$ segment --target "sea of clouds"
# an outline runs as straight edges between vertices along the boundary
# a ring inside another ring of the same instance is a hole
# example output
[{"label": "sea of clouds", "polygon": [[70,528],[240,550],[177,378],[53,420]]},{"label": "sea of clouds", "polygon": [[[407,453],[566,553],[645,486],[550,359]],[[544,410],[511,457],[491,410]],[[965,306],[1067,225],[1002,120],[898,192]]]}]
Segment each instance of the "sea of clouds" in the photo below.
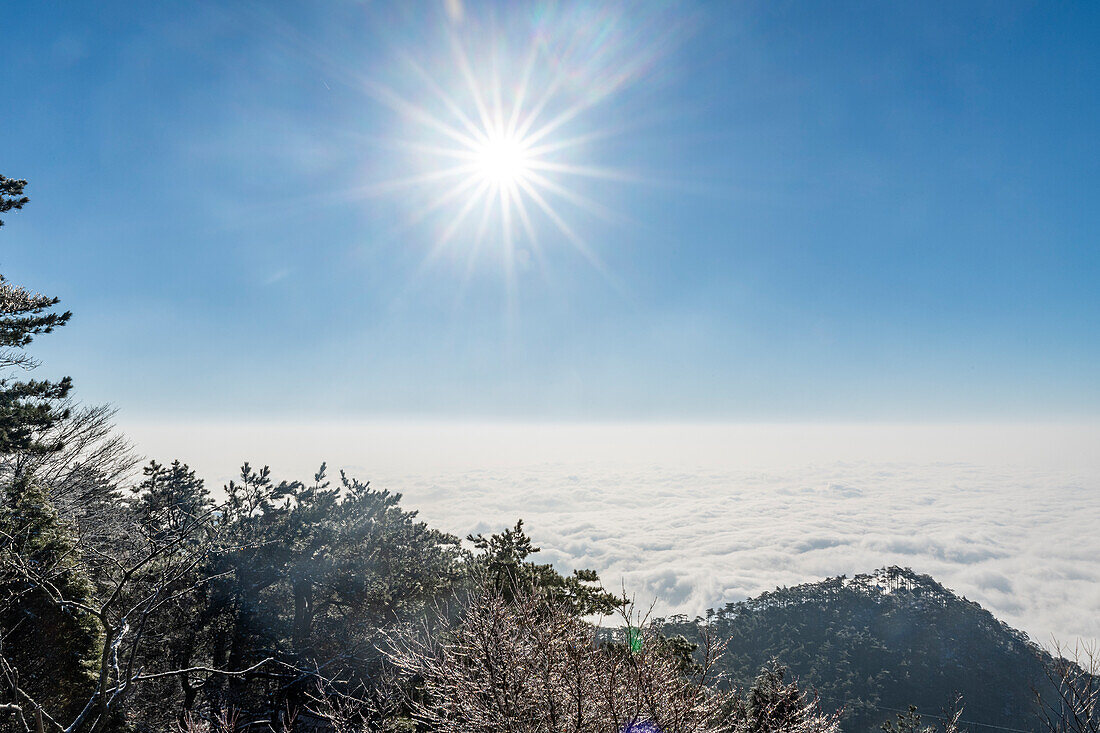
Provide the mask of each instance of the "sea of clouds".
[{"label": "sea of clouds", "polygon": [[655,601],[655,612],[694,614],[768,589],[896,564],[929,574],[1042,643],[1100,638],[1100,432],[1092,425],[899,426],[895,425],[522,425],[309,423],[296,425],[134,425],[127,430],[150,456],[187,460],[215,484],[228,479],[242,460],[272,464],[277,477],[310,477],[321,459],[404,495],[404,502],[431,525],[459,535],[498,531],[521,518],[547,560],[563,571],[581,567],[597,569],[608,587],[624,586],[643,606]]}]

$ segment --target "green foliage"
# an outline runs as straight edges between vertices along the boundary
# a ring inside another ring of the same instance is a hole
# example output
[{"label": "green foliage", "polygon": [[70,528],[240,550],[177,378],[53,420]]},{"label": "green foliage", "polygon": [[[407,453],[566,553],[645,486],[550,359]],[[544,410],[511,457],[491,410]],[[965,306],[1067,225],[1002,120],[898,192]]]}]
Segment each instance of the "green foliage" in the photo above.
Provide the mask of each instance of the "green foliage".
[{"label": "green foliage", "polygon": [[532,593],[543,596],[550,602],[564,606],[577,616],[608,615],[625,606],[627,599],[609,592],[601,586],[596,571],[587,569],[575,570],[568,576],[563,576],[549,564],[536,564],[526,559],[540,550],[523,531],[523,520],[518,520],[515,527],[487,537],[482,534],[471,535],[467,538],[479,552],[475,557],[475,567],[483,574],[485,582],[509,599]]},{"label": "green foliage", "polygon": [[763,667],[743,697],[735,695],[729,701],[725,715],[730,730],[736,733],[836,733],[838,729],[838,715],[822,713],[817,697],[801,690],[796,682],[786,679],[789,671],[774,661]]},{"label": "green foliage", "polygon": [[[61,446],[39,442],[36,437],[49,428],[64,414],[57,411],[56,402],[66,397],[71,388],[71,380],[67,377],[57,382],[35,380],[19,381],[6,378],[0,379],[0,454],[19,452],[47,452],[56,450]],[[71,316],[70,312],[58,313],[53,310],[59,299],[35,293],[9,283],[0,274],[0,369],[15,367],[28,369],[37,365],[23,350],[40,334],[46,334],[67,323]],[[0,213],[22,208],[29,199],[22,194],[27,181],[0,177]]]},{"label": "green foliage", "polygon": [[[5,213],[14,209],[20,209],[30,200],[24,195],[24,189],[27,183],[27,180],[17,179],[10,179],[0,174],[0,213]],[[3,220],[0,220],[0,228],[4,224]]]},{"label": "green foliage", "polygon": [[[0,626],[4,633],[0,648],[7,663],[17,670],[23,686],[37,702],[68,717],[75,716],[86,700],[94,683],[92,671],[100,646],[100,630],[95,618],[77,604],[91,604],[94,588],[78,562],[78,552],[73,534],[63,525],[43,490],[24,476],[7,488],[0,514]],[[63,606],[54,602],[57,596],[74,602]],[[22,570],[30,568],[33,580]]]},{"label": "green foliage", "polygon": [[[0,453],[12,453],[18,451],[41,452],[56,450],[62,447],[56,444],[45,444],[35,440],[35,434],[50,428],[65,413],[58,413],[52,403],[65,397],[72,386],[68,377],[58,382],[31,380],[23,382],[0,379]],[[4,342],[0,335],[0,343]]]},{"label": "green foliage", "polygon": [[670,658],[678,660],[680,673],[685,676],[695,676],[702,672],[702,667],[696,662],[694,655],[700,645],[689,641],[683,635],[667,636],[655,633],[649,643],[650,647],[657,647],[661,653],[666,655]]},{"label": "green foliage", "polygon": [[166,642],[176,667],[203,663],[218,669],[243,669],[266,664],[263,672],[247,677],[212,677],[197,683],[181,679],[186,713],[197,705],[215,713],[235,709],[248,713],[302,707],[316,691],[317,679],[306,671],[319,669],[351,686],[368,683],[380,660],[375,641],[384,628],[417,615],[428,605],[451,594],[461,578],[458,539],[429,528],[400,506],[401,495],[379,490],[341,473],[339,485],[328,482],[324,464],[310,483],[273,480],[270,469],[242,465],[240,477],[225,487],[225,501],[216,507],[193,470],[177,462],[167,468],[154,462],[145,469],[145,479],[130,502],[134,512],[154,531],[166,531],[205,513],[213,515],[210,562],[196,572],[211,579],[180,615],[181,628]]},{"label": "green foliage", "polygon": [[789,726],[790,721],[799,720],[805,706],[802,693],[793,685],[785,683],[786,669],[773,662],[764,668],[754,682],[745,699],[745,709],[748,730],[754,733],[783,729]]},{"label": "green foliage", "polygon": [[167,467],[153,460],[143,468],[144,481],[132,488],[133,498],[130,504],[130,510],[137,521],[155,535],[187,533],[201,523],[215,505],[203,482],[190,467],[177,460]]}]

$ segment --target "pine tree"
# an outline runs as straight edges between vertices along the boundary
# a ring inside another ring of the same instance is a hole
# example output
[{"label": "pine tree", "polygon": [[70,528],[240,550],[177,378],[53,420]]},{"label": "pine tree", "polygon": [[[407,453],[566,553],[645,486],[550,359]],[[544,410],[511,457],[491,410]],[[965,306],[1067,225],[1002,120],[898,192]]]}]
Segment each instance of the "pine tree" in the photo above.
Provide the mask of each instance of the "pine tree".
[{"label": "pine tree", "polygon": [[570,609],[579,617],[594,615],[609,615],[626,605],[628,599],[616,595],[603,588],[596,571],[589,569],[577,569],[569,576],[562,575],[550,564],[537,564],[526,559],[539,551],[524,531],[522,518],[513,528],[506,528],[503,532],[486,537],[482,534],[467,536],[477,551],[475,568],[485,575],[481,579],[509,600],[518,595],[534,592]]},{"label": "pine tree", "polygon": [[[20,209],[30,200],[23,194],[26,180],[8,179],[0,174],[0,213],[5,213],[14,209]],[[4,222],[0,219],[0,227],[2,227]]]},{"label": "pine tree", "polygon": [[144,481],[131,489],[133,496],[129,504],[136,520],[153,536],[179,536],[192,530],[202,523],[214,504],[201,478],[187,465],[177,460],[167,467],[152,459],[143,469]]},{"label": "pine tree", "polygon": [[[23,451],[47,452],[59,449],[60,445],[40,442],[37,436],[68,414],[57,408],[57,401],[63,399],[71,390],[71,379],[67,377],[55,382],[34,380],[21,381],[0,377],[0,455]],[[49,333],[67,323],[71,316],[71,312],[57,313],[54,308],[60,300],[9,283],[0,274],[0,369],[19,368],[25,370],[33,369],[38,364],[25,350],[37,335]],[[7,178],[0,174],[0,213],[21,209],[29,200],[23,193],[27,181]]]},{"label": "pine tree", "polygon": [[93,616],[80,607],[90,605],[94,592],[92,584],[82,571],[73,534],[63,523],[40,487],[24,475],[6,489],[5,501],[0,508],[0,629],[4,631],[0,648],[6,672],[17,671],[21,688],[34,698],[35,703],[68,719],[75,717],[87,699],[94,685],[93,667],[100,645],[100,628]]},{"label": "pine tree", "polygon": [[[87,609],[96,591],[82,564],[75,529],[62,519],[30,468],[12,469],[0,490],[0,660],[7,685],[17,686],[34,700],[18,699],[16,703],[47,709],[70,719],[83,707],[93,687],[93,660],[101,649],[101,627]],[[58,405],[72,389],[69,377],[58,381],[18,380],[0,375],[0,456],[54,453],[62,447],[58,440],[44,438],[46,432],[69,413]],[[38,364],[25,350],[35,337],[67,324],[71,314],[54,311],[59,300],[9,283],[0,274],[0,371],[34,369]],[[0,177],[0,213],[21,209],[29,200],[24,194],[26,181]]]}]

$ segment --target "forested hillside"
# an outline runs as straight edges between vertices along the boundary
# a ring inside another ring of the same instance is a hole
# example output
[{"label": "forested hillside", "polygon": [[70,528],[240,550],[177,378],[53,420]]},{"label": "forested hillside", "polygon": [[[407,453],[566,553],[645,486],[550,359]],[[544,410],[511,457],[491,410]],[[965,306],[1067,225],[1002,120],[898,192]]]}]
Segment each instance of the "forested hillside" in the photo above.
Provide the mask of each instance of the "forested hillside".
[{"label": "forested hillside", "polygon": [[[817,689],[825,706],[844,709],[843,726],[848,732],[872,730],[913,703],[928,716],[950,708],[959,694],[965,707],[963,720],[1030,731],[1044,728],[1037,715],[1033,687],[1050,688],[1043,665],[1052,659],[1022,633],[1003,624],[974,602],[961,598],[929,576],[894,566],[871,573],[782,588],[709,612],[702,622],[676,617],[657,622],[663,632],[697,639],[704,625],[728,643],[721,665],[735,684],[748,685],[759,668],[773,659],[788,667],[801,683]],[[975,730],[993,730],[982,726],[973,726]]]}]

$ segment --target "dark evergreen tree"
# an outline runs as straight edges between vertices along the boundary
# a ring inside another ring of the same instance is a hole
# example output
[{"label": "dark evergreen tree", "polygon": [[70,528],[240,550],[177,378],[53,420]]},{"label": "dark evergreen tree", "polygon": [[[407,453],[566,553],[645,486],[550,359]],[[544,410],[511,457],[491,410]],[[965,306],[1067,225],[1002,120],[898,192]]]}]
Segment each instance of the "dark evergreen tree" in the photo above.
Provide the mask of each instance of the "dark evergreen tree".
[{"label": "dark evergreen tree", "polygon": [[[101,630],[95,618],[81,606],[92,606],[95,589],[80,563],[75,538],[69,528],[65,527],[43,492],[29,477],[23,476],[6,488],[4,502],[0,509],[0,626],[0,658],[6,675],[18,678],[19,687],[33,699],[33,705],[26,699],[12,700],[28,709],[39,705],[66,719],[74,718],[88,699],[94,687],[93,667],[100,645]],[[72,603],[58,604],[57,597],[65,598]]]},{"label": "dark evergreen tree", "polygon": [[[20,179],[10,179],[0,174],[0,213],[5,213],[14,209],[21,209],[25,204],[29,202],[29,198],[24,195],[24,191],[27,181]],[[0,218],[0,228],[5,223]]]},{"label": "dark evergreen tree", "polygon": [[343,687],[361,691],[372,684],[382,658],[377,645],[381,631],[409,619],[434,602],[452,595],[462,577],[457,538],[432,530],[399,506],[401,496],[342,475],[338,485],[328,483],[323,465],[311,482],[275,482],[268,467],[257,470],[245,463],[240,478],[225,486],[225,501],[214,507],[200,479],[184,464],[177,462],[168,467],[152,462],[129,505],[153,537],[188,524],[195,517],[212,516],[208,562],[195,570],[196,578],[207,580],[185,599],[181,599],[157,628],[174,668],[204,667],[221,670],[254,670],[245,675],[185,674],[159,682],[144,693],[152,716],[160,726],[173,724],[171,719],[157,718],[157,703],[171,698],[178,717],[189,714],[205,717],[236,713],[273,719],[290,710],[302,713],[323,680],[339,679]]},{"label": "dark evergreen tree", "polygon": [[816,695],[800,689],[796,682],[788,679],[788,670],[773,660],[762,669],[744,696],[733,696],[726,715],[731,733],[835,733],[838,729],[838,714],[824,712]]},{"label": "dark evergreen tree", "polygon": [[475,557],[475,567],[483,576],[479,581],[488,583],[507,598],[533,593],[542,594],[553,603],[564,605],[579,616],[608,615],[625,606],[628,600],[605,590],[600,583],[596,571],[588,569],[574,570],[570,576],[561,575],[551,564],[539,564],[526,560],[529,556],[540,551],[523,530],[523,520],[519,520],[515,526],[495,535],[471,535],[467,538],[479,552]]},{"label": "dark evergreen tree", "polygon": [[131,490],[134,495],[130,505],[136,520],[155,534],[187,532],[192,527],[203,522],[214,505],[202,479],[197,477],[193,469],[177,460],[167,467],[153,460],[143,468],[144,480]]},{"label": "dark evergreen tree", "polygon": [[[19,381],[6,377],[0,379],[0,455],[21,451],[51,451],[59,448],[58,444],[40,442],[37,437],[65,413],[57,409],[57,402],[65,397],[71,389],[71,380],[67,377],[55,382],[36,380]],[[54,308],[60,300],[9,283],[0,274],[0,369],[22,368],[31,369],[38,364],[24,351],[37,335],[49,333],[68,322],[71,312],[57,313]],[[0,213],[22,208],[29,200],[23,193],[27,181],[0,177]]]}]

